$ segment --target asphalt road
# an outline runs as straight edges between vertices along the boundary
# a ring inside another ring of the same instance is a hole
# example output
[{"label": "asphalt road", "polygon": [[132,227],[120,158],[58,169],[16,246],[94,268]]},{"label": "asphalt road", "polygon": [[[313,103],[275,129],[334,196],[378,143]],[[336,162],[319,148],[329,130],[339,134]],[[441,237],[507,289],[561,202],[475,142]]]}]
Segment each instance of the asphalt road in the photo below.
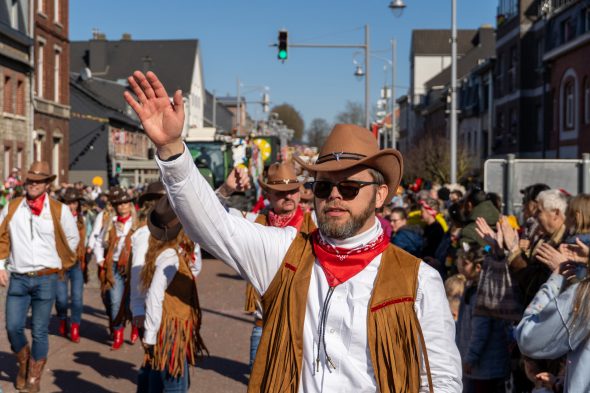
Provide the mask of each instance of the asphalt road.
[{"label": "asphalt road", "polygon": [[[77,344],[57,335],[58,320],[53,316],[50,326],[49,356],[42,378],[42,392],[102,393],[111,392],[134,392],[137,371],[142,359],[143,352],[140,344],[130,345],[128,340],[118,352],[110,350],[110,341],[106,327],[107,323],[97,283],[92,281],[85,286],[83,321],[81,325],[81,342]],[[198,282],[201,307],[203,311],[203,324],[201,332],[210,355],[199,360],[198,365],[190,370],[191,385],[190,392],[245,392],[248,380],[249,338],[252,325],[251,318],[242,311],[244,299],[245,282],[232,270],[218,260],[206,259]],[[4,393],[15,391],[13,384],[17,370],[16,357],[12,354],[6,335],[4,320],[6,289],[0,288],[0,319],[2,323],[0,330],[0,386]],[[127,340],[130,332],[129,326],[124,334]],[[28,327],[26,333],[30,341],[30,331]]]}]

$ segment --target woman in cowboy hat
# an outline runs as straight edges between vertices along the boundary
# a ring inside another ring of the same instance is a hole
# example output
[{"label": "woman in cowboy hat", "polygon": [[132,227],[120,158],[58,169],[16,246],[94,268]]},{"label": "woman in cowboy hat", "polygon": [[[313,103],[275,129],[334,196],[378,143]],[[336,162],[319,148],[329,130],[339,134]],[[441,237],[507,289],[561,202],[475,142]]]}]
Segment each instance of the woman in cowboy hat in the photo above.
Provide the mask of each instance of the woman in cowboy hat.
[{"label": "woman in cowboy hat", "polygon": [[[86,231],[85,219],[82,213],[82,204],[85,200],[80,191],[72,187],[66,189],[62,198],[62,202],[68,206],[76,221],[80,239],[76,252],[77,257],[77,261],[75,265],[63,274],[63,277],[57,282],[56,301],[55,305],[60,323],[59,328],[59,334],[66,338],[68,326],[67,321],[68,306],[71,300],[70,329],[70,339],[77,344],[80,340],[80,327],[83,304],[83,296],[84,272],[86,269],[86,263],[85,259],[86,253],[85,247]],[[68,283],[70,288],[70,292],[68,295]]]},{"label": "woman in cowboy hat", "polygon": [[166,196],[162,196],[149,214],[147,225],[150,233],[148,250],[140,277],[140,285],[143,291],[147,291],[143,342],[146,354],[143,366],[150,368],[149,386],[146,391],[155,392],[164,391],[187,392],[189,385],[189,364],[195,366],[197,356],[207,351],[199,333],[201,324],[201,313],[196,285],[191,268],[195,245],[184,232],[181,224],[171,207]]},{"label": "woman in cowboy hat", "polygon": [[440,275],[426,264],[390,244],[375,216],[375,209],[390,201],[401,179],[403,164],[401,154],[393,149],[380,150],[370,131],[351,124],[337,124],[328,137],[315,164],[299,163],[315,176],[313,191],[319,230],[309,234],[298,233],[295,228],[268,228],[228,214],[193,164],[190,154],[181,138],[184,119],[181,93],[177,91],[171,104],[165,89],[155,74],[136,71],[128,80],[137,100],[127,91],[124,97],[138,115],[146,132],[158,149],[157,160],[172,203],[187,232],[194,241],[204,243],[215,256],[237,270],[263,295],[264,329],[249,385],[249,392],[348,391],[461,392],[461,361],[454,339],[455,327]]}]

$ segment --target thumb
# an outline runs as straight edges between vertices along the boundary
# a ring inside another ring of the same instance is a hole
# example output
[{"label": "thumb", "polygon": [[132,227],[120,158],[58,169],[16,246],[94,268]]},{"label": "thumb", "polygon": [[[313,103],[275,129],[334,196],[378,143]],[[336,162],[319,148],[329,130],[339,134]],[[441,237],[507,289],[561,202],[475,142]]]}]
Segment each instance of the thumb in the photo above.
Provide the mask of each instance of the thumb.
[{"label": "thumb", "polygon": [[174,108],[175,112],[180,115],[184,117],[184,106],[182,94],[181,90],[177,90],[174,94],[173,98]]}]

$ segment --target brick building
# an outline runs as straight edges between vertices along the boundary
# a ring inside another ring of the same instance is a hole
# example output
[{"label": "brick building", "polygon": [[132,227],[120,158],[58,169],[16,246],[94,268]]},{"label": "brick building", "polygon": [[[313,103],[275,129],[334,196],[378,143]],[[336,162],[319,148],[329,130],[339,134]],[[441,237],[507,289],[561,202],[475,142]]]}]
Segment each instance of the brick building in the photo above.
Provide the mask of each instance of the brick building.
[{"label": "brick building", "polygon": [[34,86],[34,130],[32,134],[33,140],[33,159],[49,161],[52,170],[57,176],[56,183],[68,180],[68,169],[69,159],[68,155],[69,137],[70,104],[69,89],[69,79],[68,0],[34,0],[34,37],[35,41],[34,62],[35,71]]},{"label": "brick building", "polygon": [[547,156],[561,158],[579,158],[582,153],[590,152],[590,68],[588,64],[590,57],[590,1],[563,0],[559,1],[544,1],[540,10],[546,22],[546,39],[545,53],[543,58],[550,81],[550,99],[552,110],[549,114],[547,151]]},{"label": "brick building", "polygon": [[13,167],[18,167],[22,176],[29,164],[30,143],[32,108],[30,97],[31,78],[33,69],[31,63],[30,52],[33,42],[32,26],[29,15],[30,0],[16,0],[11,2],[1,2],[0,7],[0,77],[2,82],[0,98],[2,109],[0,116],[0,138],[2,142],[3,156],[0,162],[0,176],[4,179],[9,175]]}]

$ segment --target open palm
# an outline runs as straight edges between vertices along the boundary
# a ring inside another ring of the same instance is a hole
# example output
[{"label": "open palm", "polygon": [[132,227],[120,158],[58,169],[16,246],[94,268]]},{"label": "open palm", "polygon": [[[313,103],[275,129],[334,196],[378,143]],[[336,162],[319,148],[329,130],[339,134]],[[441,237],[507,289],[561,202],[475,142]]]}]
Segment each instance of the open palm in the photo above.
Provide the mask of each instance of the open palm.
[{"label": "open palm", "polygon": [[136,99],[128,92],[124,92],[124,97],[127,102],[137,114],[147,135],[158,148],[178,141],[181,137],[184,121],[184,109],[182,95],[180,90],[176,91],[171,102],[167,93],[163,85],[154,73],[150,71],[145,76],[141,71],[136,71],[128,79],[129,84],[138,99]]}]

